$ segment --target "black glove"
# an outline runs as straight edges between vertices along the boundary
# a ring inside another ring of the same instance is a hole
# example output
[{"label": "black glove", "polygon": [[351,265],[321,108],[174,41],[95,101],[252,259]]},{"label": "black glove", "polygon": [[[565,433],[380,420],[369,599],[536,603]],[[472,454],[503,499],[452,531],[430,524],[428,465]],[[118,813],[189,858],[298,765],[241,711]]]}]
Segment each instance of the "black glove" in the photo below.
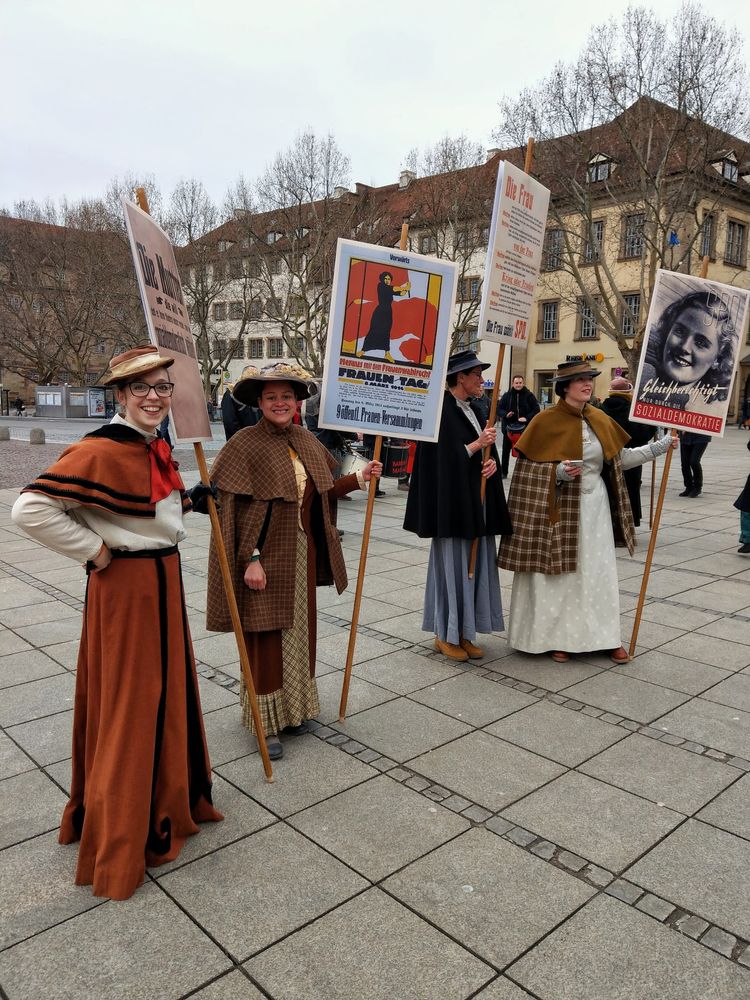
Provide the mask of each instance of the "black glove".
[{"label": "black glove", "polygon": [[186,492],[191,502],[194,511],[203,514],[208,514],[208,496],[212,497],[216,503],[217,510],[219,509],[218,498],[218,491],[216,485],[212,483],[209,485],[200,482]]}]

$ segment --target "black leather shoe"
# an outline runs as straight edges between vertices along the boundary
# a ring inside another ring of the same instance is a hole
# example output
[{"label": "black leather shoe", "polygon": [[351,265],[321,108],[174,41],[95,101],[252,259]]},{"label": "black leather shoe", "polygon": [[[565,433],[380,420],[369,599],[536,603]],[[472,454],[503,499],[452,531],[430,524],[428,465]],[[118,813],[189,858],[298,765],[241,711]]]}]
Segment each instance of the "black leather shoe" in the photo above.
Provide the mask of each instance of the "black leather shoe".
[{"label": "black leather shoe", "polygon": [[266,746],[267,744],[268,755],[270,760],[280,760],[283,756],[283,746],[276,736],[267,737]]},{"label": "black leather shoe", "polygon": [[696,498],[700,496],[702,492],[702,490],[696,487],[691,490],[687,493],[687,498]]},{"label": "black leather shoe", "polygon": [[285,735],[294,736],[298,736],[307,733],[308,731],[306,724],[304,722],[297,726],[289,726],[285,727],[282,731]]},{"label": "black leather shoe", "polygon": [[688,497],[692,494],[690,493],[692,492],[690,488],[687,488],[680,493],[679,492],[679,497]]}]

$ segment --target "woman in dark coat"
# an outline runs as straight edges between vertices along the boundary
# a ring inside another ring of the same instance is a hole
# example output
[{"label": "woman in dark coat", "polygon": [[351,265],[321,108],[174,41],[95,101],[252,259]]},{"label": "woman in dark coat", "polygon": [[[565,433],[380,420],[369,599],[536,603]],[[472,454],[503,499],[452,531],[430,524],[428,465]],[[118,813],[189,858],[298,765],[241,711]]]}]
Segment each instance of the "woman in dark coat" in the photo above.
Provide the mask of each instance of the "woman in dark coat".
[{"label": "woman in dark coat", "polygon": [[[496,535],[512,532],[500,476],[496,476],[498,459],[495,447],[496,428],[482,425],[474,403],[482,392],[483,366],[472,351],[462,351],[450,358],[438,442],[417,444],[403,528],[431,541],[422,629],[436,634],[435,647],[452,660],[483,657],[483,650],[475,644],[476,632],[489,633],[504,629],[496,557]],[[467,575],[473,539],[479,539],[474,579]],[[488,480],[484,505],[480,495],[482,477]],[[491,445],[491,457],[483,463],[482,452],[485,446]]]},{"label": "woman in dark coat", "polygon": [[384,357],[387,362],[395,361],[390,352],[390,335],[393,321],[392,304],[395,295],[405,295],[411,287],[408,282],[401,286],[393,286],[393,275],[389,272],[382,272],[379,277],[379,283],[377,287],[378,304],[372,315],[369,329],[361,348],[356,355],[361,356],[372,351],[381,350],[385,352]]},{"label": "woman in dark coat", "polygon": [[[749,474],[742,492],[733,505],[741,512],[740,519],[740,546],[738,550],[738,554],[745,555],[750,555],[750,474]],[[748,451],[750,449],[750,440],[747,444]]]},{"label": "woman in dark coat", "polygon": [[[630,447],[641,447],[653,439],[656,431],[654,426],[630,421],[629,415],[632,398],[633,385],[625,378],[617,377],[610,384],[610,394],[602,403],[600,408],[626,431],[630,438]],[[632,512],[634,526],[638,527],[641,523],[642,511],[640,491],[642,480],[642,466],[635,467],[624,470],[623,474]]]}]

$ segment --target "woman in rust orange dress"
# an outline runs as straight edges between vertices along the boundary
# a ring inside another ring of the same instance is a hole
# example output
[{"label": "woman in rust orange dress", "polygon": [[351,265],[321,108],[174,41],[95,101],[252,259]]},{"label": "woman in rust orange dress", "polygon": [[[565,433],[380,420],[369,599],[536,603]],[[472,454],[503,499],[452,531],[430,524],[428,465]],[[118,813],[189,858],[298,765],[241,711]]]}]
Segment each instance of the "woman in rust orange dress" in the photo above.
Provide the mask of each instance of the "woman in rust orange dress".
[{"label": "woman in rust orange dress", "polygon": [[169,411],[173,387],[167,370],[174,361],[145,346],[112,358],[107,383],[114,385],[122,414],[65,450],[57,462],[23,490],[13,509],[13,521],[41,543],[86,565],[88,579],[76,680],[71,791],[58,835],[61,843],[80,841],[76,884],[92,884],[94,895],[127,899],[144,880],[146,867],[175,859],[186,837],[198,832],[197,822],[223,819],[212,805],[210,772],[194,661],[184,601],[177,543],[186,537],[181,518],[190,505],[166,441],[158,437],[158,426]]}]

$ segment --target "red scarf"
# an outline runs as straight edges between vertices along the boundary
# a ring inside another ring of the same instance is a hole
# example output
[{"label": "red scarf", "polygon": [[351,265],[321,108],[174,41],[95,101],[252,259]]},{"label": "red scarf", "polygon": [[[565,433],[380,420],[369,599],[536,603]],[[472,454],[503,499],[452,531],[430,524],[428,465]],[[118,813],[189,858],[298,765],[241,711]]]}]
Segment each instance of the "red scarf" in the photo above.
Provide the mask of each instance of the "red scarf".
[{"label": "red scarf", "polygon": [[166,498],[175,489],[184,491],[184,484],[178,471],[178,467],[172,458],[172,451],[166,440],[162,438],[157,438],[149,443],[148,448],[151,472],[151,491],[150,502],[154,504]]}]

